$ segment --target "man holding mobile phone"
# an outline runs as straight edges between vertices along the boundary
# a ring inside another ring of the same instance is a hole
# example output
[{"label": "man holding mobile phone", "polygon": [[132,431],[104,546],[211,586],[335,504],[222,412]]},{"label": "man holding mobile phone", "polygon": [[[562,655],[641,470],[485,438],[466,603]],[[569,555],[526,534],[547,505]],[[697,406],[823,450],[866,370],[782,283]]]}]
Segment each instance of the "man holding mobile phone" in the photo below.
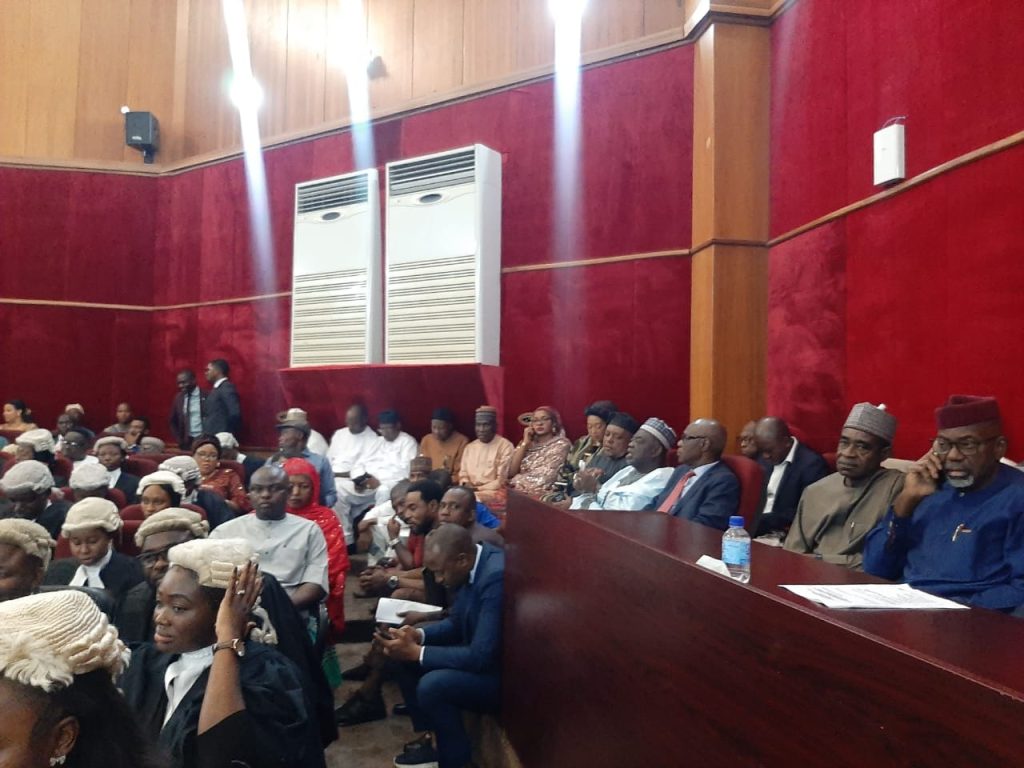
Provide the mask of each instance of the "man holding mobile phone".
[{"label": "man holding mobile phone", "polygon": [[955,395],[935,411],[937,432],[930,451],[907,473],[904,487],[881,522],[868,535],[864,551],[864,569],[871,574],[906,582],[916,588],[971,605],[1009,612],[1024,604],[1024,474],[1001,463],[1007,447],[997,401],[990,397]]}]

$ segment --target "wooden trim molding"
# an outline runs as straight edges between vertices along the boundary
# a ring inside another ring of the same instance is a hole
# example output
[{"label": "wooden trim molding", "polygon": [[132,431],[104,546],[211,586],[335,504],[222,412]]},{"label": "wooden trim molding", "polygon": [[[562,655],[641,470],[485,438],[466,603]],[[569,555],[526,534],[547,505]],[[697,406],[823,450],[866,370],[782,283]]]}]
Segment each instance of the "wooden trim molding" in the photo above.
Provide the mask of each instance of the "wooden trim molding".
[{"label": "wooden trim molding", "polygon": [[895,196],[964,166],[1024,143],[1024,130],[1017,133],[971,151],[932,168],[880,192],[847,205],[768,240],[767,245],[773,247],[830,222]]},{"label": "wooden trim molding", "polygon": [[508,274],[537,271],[583,267],[614,263],[660,258],[690,257],[691,253],[690,249],[676,249],[624,255],[548,263],[512,266],[503,268],[501,274]]},{"label": "wooden trim molding", "polygon": [[273,293],[206,301],[167,305],[156,305],[152,306],[74,301],[35,299],[11,298],[0,297],[0,305],[45,306],[143,312],[158,312],[172,310],[198,308],[232,304],[237,304],[291,297],[291,290]]}]

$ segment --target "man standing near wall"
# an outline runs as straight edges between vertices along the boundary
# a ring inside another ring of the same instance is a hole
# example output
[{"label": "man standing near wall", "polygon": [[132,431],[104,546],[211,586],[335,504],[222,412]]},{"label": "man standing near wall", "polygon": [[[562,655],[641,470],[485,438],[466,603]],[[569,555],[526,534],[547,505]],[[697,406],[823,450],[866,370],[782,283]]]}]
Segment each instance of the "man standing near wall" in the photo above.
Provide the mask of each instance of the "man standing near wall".
[{"label": "man standing near wall", "polygon": [[215,434],[219,432],[229,432],[238,436],[241,426],[240,400],[234,384],[228,380],[229,365],[226,360],[220,358],[209,361],[205,374],[212,387],[206,398],[205,413],[203,420],[203,432],[207,434]]}]

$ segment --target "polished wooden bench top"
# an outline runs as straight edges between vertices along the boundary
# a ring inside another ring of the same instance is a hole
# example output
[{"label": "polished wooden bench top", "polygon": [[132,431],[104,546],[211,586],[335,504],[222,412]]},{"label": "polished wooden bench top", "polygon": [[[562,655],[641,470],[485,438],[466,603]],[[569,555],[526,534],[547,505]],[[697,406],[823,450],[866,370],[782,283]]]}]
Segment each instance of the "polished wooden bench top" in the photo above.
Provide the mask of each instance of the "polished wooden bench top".
[{"label": "polished wooden bench top", "polygon": [[751,583],[744,585],[693,565],[701,554],[720,555],[721,531],[654,513],[568,512],[513,494],[509,504],[504,723],[526,768],[545,766],[773,766],[778,765],[987,766],[1024,765],[1024,622],[984,610],[928,612],[827,610],[779,588],[784,583],[864,583],[876,578],[754,543]]}]

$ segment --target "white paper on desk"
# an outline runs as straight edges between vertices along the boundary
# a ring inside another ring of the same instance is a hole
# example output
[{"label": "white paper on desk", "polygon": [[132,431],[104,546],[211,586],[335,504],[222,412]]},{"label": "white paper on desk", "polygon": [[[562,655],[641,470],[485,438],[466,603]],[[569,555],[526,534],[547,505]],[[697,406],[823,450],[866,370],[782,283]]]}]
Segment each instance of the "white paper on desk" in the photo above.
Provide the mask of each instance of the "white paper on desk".
[{"label": "white paper on desk", "polygon": [[702,555],[696,562],[697,565],[727,577],[731,575],[727,567],[724,562],[720,560],[707,555]]},{"label": "white paper on desk", "polygon": [[381,598],[378,604],[375,617],[377,623],[400,625],[404,619],[397,614],[408,612],[433,613],[440,613],[443,609],[437,606],[413,601],[388,598]]},{"label": "white paper on desk", "polygon": [[844,584],[842,585],[780,585],[781,587],[809,600],[823,605],[829,608],[851,609],[935,610],[940,609],[967,609],[967,606],[917,590],[905,584]]}]

